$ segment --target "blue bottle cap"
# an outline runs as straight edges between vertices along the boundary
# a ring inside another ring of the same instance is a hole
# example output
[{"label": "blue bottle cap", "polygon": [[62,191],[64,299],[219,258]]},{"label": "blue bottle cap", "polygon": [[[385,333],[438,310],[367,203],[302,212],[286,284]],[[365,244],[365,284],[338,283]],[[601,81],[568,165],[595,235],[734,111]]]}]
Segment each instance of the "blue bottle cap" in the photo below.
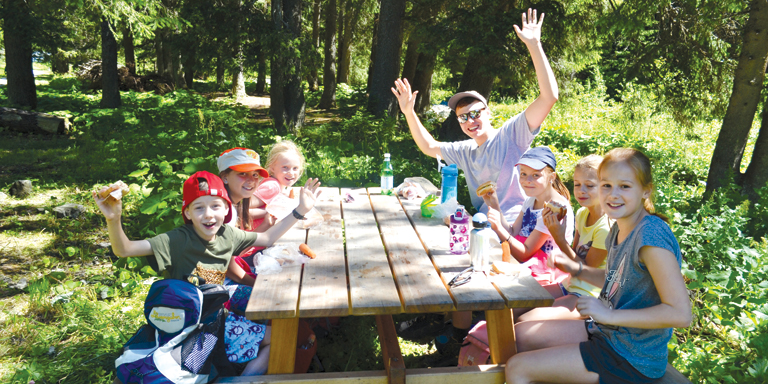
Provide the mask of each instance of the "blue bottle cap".
[{"label": "blue bottle cap", "polygon": [[450,165],[442,167],[441,172],[442,175],[452,175],[457,176],[458,174],[458,170],[456,164],[450,164]]}]

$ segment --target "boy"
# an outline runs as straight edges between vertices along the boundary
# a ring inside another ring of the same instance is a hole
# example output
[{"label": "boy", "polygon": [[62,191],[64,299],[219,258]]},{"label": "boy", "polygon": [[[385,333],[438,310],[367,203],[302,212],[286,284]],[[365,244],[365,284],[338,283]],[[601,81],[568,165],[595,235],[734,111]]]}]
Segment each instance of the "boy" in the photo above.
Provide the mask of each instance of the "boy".
[{"label": "boy", "polygon": [[525,199],[525,195],[519,183],[519,174],[516,165],[521,156],[530,146],[541,125],[558,98],[558,88],[554,75],[541,46],[541,30],[544,14],[536,22],[536,10],[530,10],[522,15],[522,29],[515,25],[516,34],[526,45],[531,55],[540,88],[540,95],[524,112],[510,119],[498,130],[491,127],[490,120],[491,115],[486,99],[476,91],[460,92],[450,98],[448,105],[456,114],[462,130],[470,139],[459,142],[437,142],[423,126],[413,109],[417,91],[412,93],[407,79],[397,79],[392,91],[397,97],[401,110],[406,117],[410,131],[419,149],[428,156],[435,157],[439,155],[449,164],[457,164],[464,172],[473,206],[478,210],[487,214],[488,208],[476,191],[478,186],[488,181],[496,181],[501,210],[508,222],[514,222]]},{"label": "boy", "polygon": [[[227,271],[240,271],[227,277],[239,282],[243,280],[244,271],[230,261],[232,254],[238,254],[250,246],[270,246],[314,206],[319,185],[317,179],[308,179],[300,193],[300,201],[292,216],[288,216],[264,233],[246,232],[225,224],[231,217],[232,205],[222,181],[219,177],[205,171],[199,171],[184,182],[182,214],[186,225],[149,239],[132,241],[128,239],[123,230],[120,222],[122,205],[120,200],[100,197],[98,192],[93,193],[94,199],[106,219],[110,240],[115,254],[120,257],[155,256],[148,258],[151,266],[169,278],[186,280],[192,276],[203,277],[207,282],[221,284]],[[230,361],[238,363],[248,362],[242,375],[250,375],[267,372],[270,328],[253,322],[231,313],[226,321],[227,333],[227,356]],[[263,352],[258,355],[259,345],[263,346]],[[101,192],[115,187],[104,187]],[[236,328],[241,331],[230,332]]]}]

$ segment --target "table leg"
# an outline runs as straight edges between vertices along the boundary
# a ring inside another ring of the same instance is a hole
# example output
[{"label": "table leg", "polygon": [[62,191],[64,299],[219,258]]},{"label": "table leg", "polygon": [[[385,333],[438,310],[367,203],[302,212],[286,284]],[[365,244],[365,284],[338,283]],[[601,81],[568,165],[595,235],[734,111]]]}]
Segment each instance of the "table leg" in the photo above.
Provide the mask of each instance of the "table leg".
[{"label": "table leg", "polygon": [[485,311],[488,337],[492,363],[497,364],[503,364],[516,353],[516,346],[514,329],[513,314],[511,309],[503,309],[501,310],[489,310]]},{"label": "table leg", "polygon": [[393,320],[391,315],[379,315],[375,317],[379,336],[379,341],[381,346],[385,367],[390,384],[405,384],[405,368]]},{"label": "table leg", "polygon": [[288,374],[294,372],[297,342],[299,317],[296,318],[278,319],[273,319],[271,325],[271,336],[268,374]]}]

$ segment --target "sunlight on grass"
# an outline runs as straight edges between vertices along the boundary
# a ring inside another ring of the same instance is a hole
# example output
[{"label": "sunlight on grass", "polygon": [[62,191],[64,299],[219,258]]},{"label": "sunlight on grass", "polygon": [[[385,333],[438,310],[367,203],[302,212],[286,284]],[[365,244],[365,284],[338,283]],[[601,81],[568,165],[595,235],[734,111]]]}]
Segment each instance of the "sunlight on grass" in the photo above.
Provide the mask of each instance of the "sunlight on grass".
[{"label": "sunlight on grass", "polygon": [[33,233],[8,230],[0,232],[0,265],[0,269],[4,272],[9,272],[9,268],[15,267],[20,269],[25,266],[14,263],[12,264],[7,264],[8,260],[5,256],[22,256],[26,258],[33,255],[41,255],[41,251],[49,247],[55,239],[55,235],[45,232]]}]

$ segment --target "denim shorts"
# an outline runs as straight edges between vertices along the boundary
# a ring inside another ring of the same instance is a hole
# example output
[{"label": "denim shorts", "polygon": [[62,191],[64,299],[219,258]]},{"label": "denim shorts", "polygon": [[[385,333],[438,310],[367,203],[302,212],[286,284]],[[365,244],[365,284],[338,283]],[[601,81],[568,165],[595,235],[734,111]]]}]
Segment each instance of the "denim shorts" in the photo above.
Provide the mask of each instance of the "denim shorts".
[{"label": "denim shorts", "polygon": [[598,373],[600,384],[615,383],[652,383],[658,380],[647,377],[634,368],[627,360],[614,351],[604,336],[600,333],[591,333],[587,341],[579,343],[579,347],[584,364],[588,371]]}]

